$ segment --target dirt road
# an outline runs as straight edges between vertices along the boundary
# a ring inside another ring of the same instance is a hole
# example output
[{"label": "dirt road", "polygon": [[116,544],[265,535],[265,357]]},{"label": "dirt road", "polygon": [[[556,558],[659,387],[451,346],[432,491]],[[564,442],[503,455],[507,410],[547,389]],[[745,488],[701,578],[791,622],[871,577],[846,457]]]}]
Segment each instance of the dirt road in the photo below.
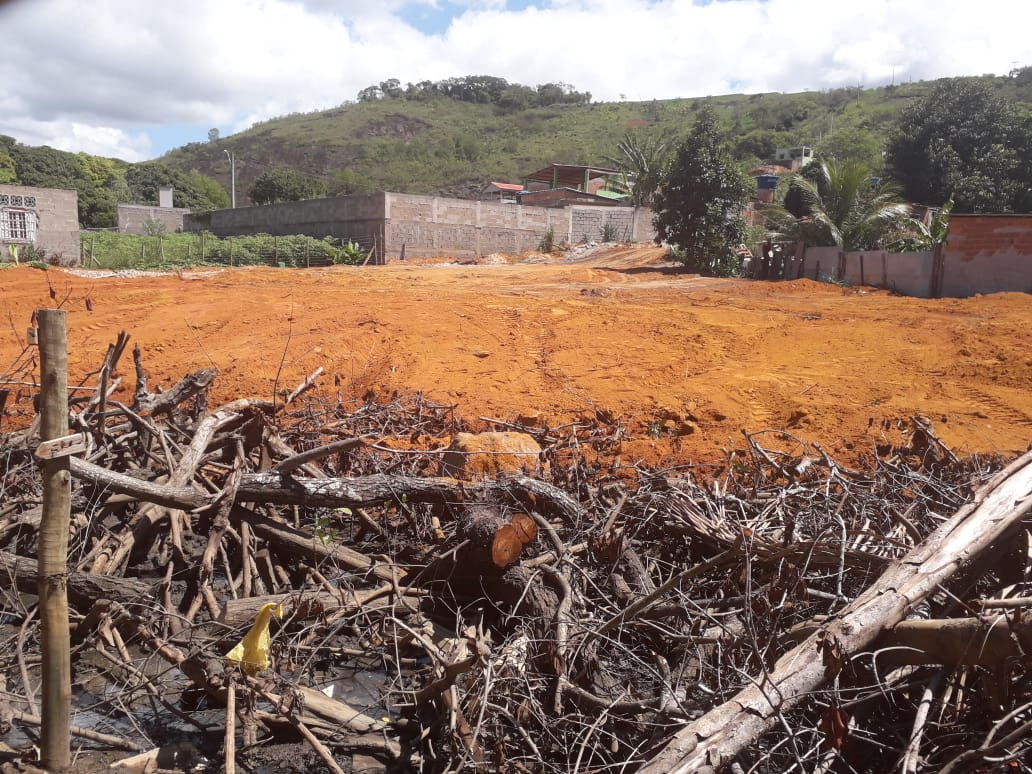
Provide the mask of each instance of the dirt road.
[{"label": "dirt road", "polygon": [[[625,462],[717,462],[731,443],[742,447],[741,429],[783,428],[850,460],[870,451],[876,442],[899,440],[897,425],[916,413],[929,417],[940,435],[960,452],[1018,452],[1032,442],[1032,295],[1004,294],[958,300],[920,300],[802,280],[780,283],[706,279],[661,265],[662,250],[650,247],[616,249],[550,265],[540,262],[468,266],[441,264],[358,268],[209,270],[148,277],[82,277],[61,270],[7,269],[0,271],[0,362],[6,366],[19,354],[33,308],[51,305],[48,283],[69,313],[70,366],[74,380],[97,367],[118,330],[125,330],[142,349],[152,385],[171,385],[189,370],[214,366],[219,370],[214,399],[272,395],[278,372],[280,389],[292,387],[318,366],[326,367],[321,390],[382,397],[416,389],[443,403],[455,403],[463,417],[510,420],[522,414],[553,424],[607,412],[626,423]],[[133,387],[132,359],[124,358],[122,397],[129,401]],[[25,417],[6,416],[2,426],[11,428]]]}]

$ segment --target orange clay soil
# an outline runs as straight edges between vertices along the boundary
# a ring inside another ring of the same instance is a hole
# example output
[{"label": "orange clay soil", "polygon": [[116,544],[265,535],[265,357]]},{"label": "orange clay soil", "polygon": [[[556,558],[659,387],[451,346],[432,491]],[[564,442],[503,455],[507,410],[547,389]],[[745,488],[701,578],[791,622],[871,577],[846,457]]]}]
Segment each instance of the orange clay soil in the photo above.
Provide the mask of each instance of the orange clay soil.
[{"label": "orange clay soil", "polygon": [[[958,453],[992,452],[1010,455],[1028,448],[1032,435],[1032,296],[1014,293],[964,299],[921,300],[803,280],[777,283],[702,278],[662,264],[663,251],[653,246],[600,251],[575,261],[501,263],[497,265],[411,264],[302,270],[258,268],[194,271],[143,277],[84,277],[64,271],[11,268],[0,271],[0,365],[15,361],[34,308],[52,305],[47,281],[69,313],[69,363],[73,383],[100,365],[108,344],[124,329],[142,349],[151,389],[166,388],[193,369],[216,367],[212,405],[238,397],[271,398],[279,370],[279,389],[292,388],[320,365],[322,392],[389,399],[394,394],[420,390],[484,430],[491,427],[479,418],[535,417],[549,425],[610,414],[627,427],[620,451],[624,463],[715,463],[726,459],[725,449],[743,447],[742,431],[780,428],[805,441],[815,441],[845,463],[869,454],[879,442],[897,443],[910,415],[929,417],[937,433]],[[135,379],[128,351],[121,363],[121,400],[130,401]],[[25,422],[25,416],[7,416],[2,424],[9,429]],[[8,410],[32,411],[24,400]]]}]

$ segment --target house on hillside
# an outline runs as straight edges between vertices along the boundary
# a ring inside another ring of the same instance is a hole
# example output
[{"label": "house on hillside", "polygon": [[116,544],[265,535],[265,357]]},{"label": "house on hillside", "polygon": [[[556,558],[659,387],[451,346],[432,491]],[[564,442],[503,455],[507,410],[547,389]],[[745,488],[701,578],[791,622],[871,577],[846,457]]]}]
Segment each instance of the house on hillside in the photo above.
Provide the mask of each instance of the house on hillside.
[{"label": "house on hillside", "polygon": [[630,198],[624,174],[619,170],[608,168],[577,165],[553,164],[524,177],[524,192],[519,198],[521,204],[548,207],[564,207],[573,204],[592,204],[606,206],[629,204]]},{"label": "house on hillside", "polygon": [[814,160],[814,156],[813,149],[808,146],[798,146],[787,148],[777,148],[775,154],[774,163],[787,168],[792,171],[797,171],[806,166]]},{"label": "house on hillside", "polygon": [[0,259],[7,260],[12,256],[11,247],[20,252],[19,248],[31,246],[47,254],[48,258],[56,256],[65,264],[79,263],[79,249],[78,197],[76,190],[71,190],[0,184]]},{"label": "house on hillside", "polygon": [[517,204],[519,195],[524,191],[523,185],[500,182],[490,182],[481,188],[479,195],[480,200]]}]

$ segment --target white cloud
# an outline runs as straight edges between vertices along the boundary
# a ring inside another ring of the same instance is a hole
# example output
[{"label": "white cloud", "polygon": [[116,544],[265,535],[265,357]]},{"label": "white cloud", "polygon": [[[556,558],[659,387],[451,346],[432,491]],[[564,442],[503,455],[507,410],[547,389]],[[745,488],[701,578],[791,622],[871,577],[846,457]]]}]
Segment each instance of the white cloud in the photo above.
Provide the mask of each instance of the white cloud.
[{"label": "white cloud", "polygon": [[12,119],[0,117],[0,133],[15,137],[18,141],[28,145],[45,145],[61,150],[73,152],[85,152],[90,154],[116,158],[132,162],[147,160],[155,155],[150,138],[146,132],[130,133],[117,127],[90,125],[64,120],[42,122],[21,118]]},{"label": "white cloud", "polygon": [[[486,73],[529,85],[562,80],[603,100],[704,96],[730,92],[791,91],[988,72],[1005,73],[1015,65],[1032,64],[1032,37],[1023,33],[1032,15],[1026,0],[983,0],[977,6],[948,0],[933,7],[924,0],[717,0],[704,4],[681,0],[543,0],[514,11],[502,0],[181,0],[176,3],[143,3],[136,0],[98,0],[86,5],[68,0],[16,0],[0,7],[0,22],[5,34],[5,55],[0,64],[0,130],[22,140],[133,158],[165,148],[148,149],[145,127],[165,125],[218,126],[226,132],[275,115],[326,108],[354,98],[360,89],[394,76],[404,82]],[[426,34],[417,27],[429,12],[442,33]]]}]

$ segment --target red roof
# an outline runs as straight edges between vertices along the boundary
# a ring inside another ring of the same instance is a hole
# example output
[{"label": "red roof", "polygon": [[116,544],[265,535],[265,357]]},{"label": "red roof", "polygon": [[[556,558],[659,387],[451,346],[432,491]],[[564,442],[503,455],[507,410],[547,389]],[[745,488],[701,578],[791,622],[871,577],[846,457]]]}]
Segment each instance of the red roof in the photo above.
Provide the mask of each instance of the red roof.
[{"label": "red roof", "polygon": [[523,190],[523,186],[519,184],[513,184],[498,182],[492,182],[487,185],[489,186],[493,186],[501,190],[511,191],[518,192]]}]

